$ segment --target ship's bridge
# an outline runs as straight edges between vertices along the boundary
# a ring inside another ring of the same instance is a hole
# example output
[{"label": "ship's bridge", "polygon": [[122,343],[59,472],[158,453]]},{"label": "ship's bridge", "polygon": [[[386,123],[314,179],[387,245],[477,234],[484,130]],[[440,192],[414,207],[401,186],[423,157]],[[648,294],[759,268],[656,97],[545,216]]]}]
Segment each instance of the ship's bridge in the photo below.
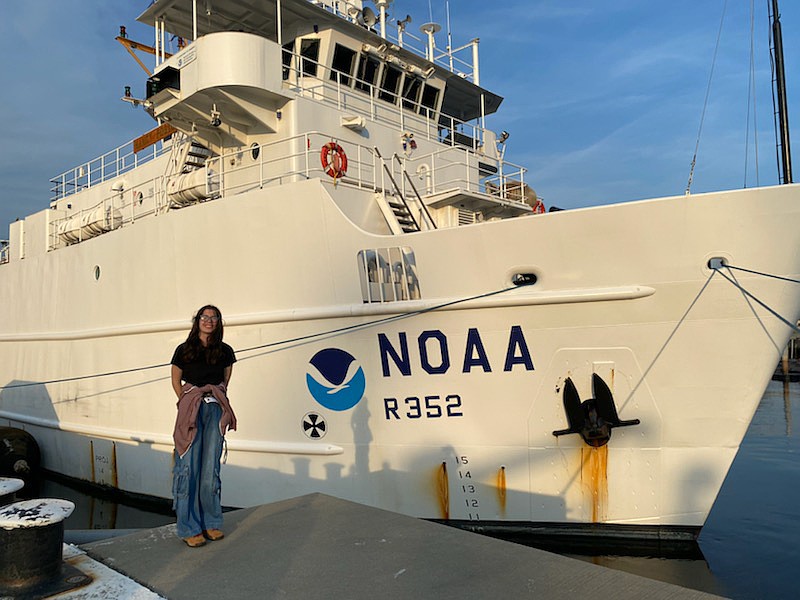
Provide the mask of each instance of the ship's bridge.
[{"label": "ship's bridge", "polygon": [[328,65],[351,85],[358,79],[364,85],[374,84],[379,90],[379,99],[434,116],[440,112],[461,121],[470,121],[496,112],[502,101],[501,97],[480,87],[477,38],[460,48],[441,50],[436,47],[434,36],[439,26],[432,23],[422,25],[426,33],[415,34],[407,27],[410,17],[387,27],[362,19],[366,9],[360,0],[279,0],[254,3],[236,0],[157,0],[137,20],[156,27],[156,59],[158,65],[168,58],[166,50],[167,31],[185,40],[194,40],[211,33],[229,31],[253,33],[277,43],[290,53],[307,58],[307,70],[316,61]]}]

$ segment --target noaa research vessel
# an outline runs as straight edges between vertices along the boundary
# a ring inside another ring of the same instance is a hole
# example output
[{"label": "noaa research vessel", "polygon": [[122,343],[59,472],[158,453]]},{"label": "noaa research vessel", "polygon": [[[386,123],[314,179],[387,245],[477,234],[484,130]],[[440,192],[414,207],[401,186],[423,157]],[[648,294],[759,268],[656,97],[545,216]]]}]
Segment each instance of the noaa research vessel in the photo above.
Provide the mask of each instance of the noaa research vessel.
[{"label": "noaa research vessel", "polygon": [[[703,526],[799,313],[800,190],[795,184],[683,196],[545,213],[522,168],[504,160],[505,137],[484,128],[484,118],[498,109],[502,98],[480,86],[476,42],[441,51],[439,25],[386,20],[387,0],[369,7],[359,1],[157,0],[139,18],[155,26],[154,65],[143,94],[125,94],[157,121],[152,132],[55,178],[50,206],[11,225],[0,268],[0,422],[32,432],[48,470],[150,496],[170,497],[175,406],[167,361],[188,330],[193,311],[210,301],[223,309],[227,342],[238,352],[230,393],[240,428],[228,436],[223,491],[225,505],[247,507],[317,491],[417,517],[491,526],[560,525],[607,527],[634,535],[655,527],[694,534]],[[133,52],[145,47],[121,35],[119,40]],[[166,52],[169,39],[178,39],[177,53]]]}]

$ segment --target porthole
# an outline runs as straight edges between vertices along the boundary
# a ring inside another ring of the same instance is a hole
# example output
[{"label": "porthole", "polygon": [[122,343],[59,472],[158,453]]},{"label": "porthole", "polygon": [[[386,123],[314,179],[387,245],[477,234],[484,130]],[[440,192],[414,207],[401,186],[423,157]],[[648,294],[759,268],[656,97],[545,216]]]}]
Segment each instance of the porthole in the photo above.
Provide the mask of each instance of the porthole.
[{"label": "porthole", "polygon": [[96,281],[99,281],[101,274],[101,269],[99,265],[95,265],[94,270],[94,277]]}]

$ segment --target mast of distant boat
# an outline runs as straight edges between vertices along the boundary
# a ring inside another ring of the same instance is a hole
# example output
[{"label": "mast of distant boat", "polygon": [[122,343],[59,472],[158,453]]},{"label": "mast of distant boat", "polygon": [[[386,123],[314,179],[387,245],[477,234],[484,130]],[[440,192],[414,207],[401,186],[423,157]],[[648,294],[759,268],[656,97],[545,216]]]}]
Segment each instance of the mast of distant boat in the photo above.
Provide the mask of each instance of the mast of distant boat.
[{"label": "mast of distant boat", "polygon": [[778,0],[772,0],[772,35],[774,59],[774,72],[775,91],[777,98],[777,108],[779,123],[779,136],[778,143],[781,161],[781,183],[792,183],[791,158],[786,90],[782,38]]}]

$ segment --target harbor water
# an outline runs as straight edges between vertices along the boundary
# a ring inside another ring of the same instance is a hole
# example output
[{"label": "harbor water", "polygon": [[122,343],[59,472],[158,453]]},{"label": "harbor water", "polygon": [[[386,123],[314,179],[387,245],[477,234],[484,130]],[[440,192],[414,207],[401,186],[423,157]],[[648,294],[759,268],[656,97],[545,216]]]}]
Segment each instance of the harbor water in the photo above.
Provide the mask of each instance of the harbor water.
[{"label": "harbor water", "polygon": [[[564,548],[562,553],[600,565],[683,586],[738,599],[796,598],[799,585],[795,570],[800,561],[800,434],[794,423],[794,415],[800,415],[800,383],[773,381],[768,386],[741,447],[699,539],[698,551],[691,557],[626,555],[618,550],[611,554],[603,551],[575,554]],[[127,529],[159,526],[174,521],[168,503],[133,506],[114,497],[90,495],[59,481],[48,480],[42,485],[41,496],[66,498],[76,503],[75,513],[66,520],[65,529]]]}]

